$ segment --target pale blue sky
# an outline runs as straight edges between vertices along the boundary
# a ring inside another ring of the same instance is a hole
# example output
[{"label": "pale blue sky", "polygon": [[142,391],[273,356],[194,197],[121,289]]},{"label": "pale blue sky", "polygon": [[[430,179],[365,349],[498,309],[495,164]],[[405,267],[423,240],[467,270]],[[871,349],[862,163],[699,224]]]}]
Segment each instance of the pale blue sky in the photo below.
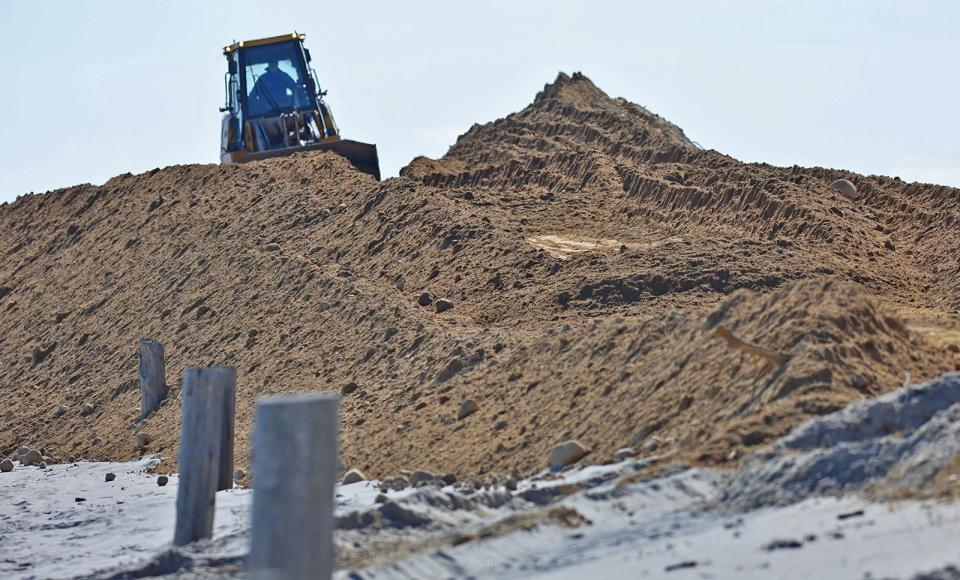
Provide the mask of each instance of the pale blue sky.
[{"label": "pale blue sky", "polygon": [[681,126],[697,142],[747,161],[827,166],[960,186],[960,1],[857,1],[745,0],[626,2],[592,1],[377,2],[271,1],[72,1],[0,0],[0,203],[21,194],[85,182],[100,183],[114,175],[180,163],[216,163],[225,64],[220,49],[231,41],[298,31],[306,33],[316,68],[345,137],[378,144],[384,176],[392,176],[416,155],[440,156],[472,123],[489,121],[524,107],[558,71],[582,71],[607,93],[637,102]]}]

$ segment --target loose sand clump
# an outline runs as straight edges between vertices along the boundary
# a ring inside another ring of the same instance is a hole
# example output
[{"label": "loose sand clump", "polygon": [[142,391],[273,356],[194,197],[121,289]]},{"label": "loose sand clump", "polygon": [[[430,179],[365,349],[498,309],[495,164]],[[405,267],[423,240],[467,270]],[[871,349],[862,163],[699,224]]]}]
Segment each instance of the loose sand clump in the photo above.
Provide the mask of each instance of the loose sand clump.
[{"label": "loose sand clump", "polygon": [[[239,166],[176,166],[23,198],[0,209],[0,406],[4,411],[0,456],[37,441],[57,456],[126,460],[146,451],[162,454],[162,471],[174,470],[180,413],[179,384],[185,367],[225,364],[238,366],[237,464],[246,466],[255,398],[280,391],[340,390],[343,463],[373,478],[418,469],[460,476],[541,470],[556,444],[576,439],[599,462],[627,445],[693,461],[728,463],[806,420],[901,385],[905,371],[919,381],[960,365],[956,346],[960,328],[960,193],[954,189],[812,168],[748,164],[695,146],[679,128],[637,105],[609,97],[582,75],[559,76],[524,111],[471,129],[440,160],[415,159],[398,178],[378,183],[333,154],[311,153]],[[159,410],[139,424],[136,345],[144,337],[164,343],[171,394]],[[829,184],[848,176],[858,183],[856,204],[839,197]],[[475,403],[472,412],[457,420],[465,400]]]}]

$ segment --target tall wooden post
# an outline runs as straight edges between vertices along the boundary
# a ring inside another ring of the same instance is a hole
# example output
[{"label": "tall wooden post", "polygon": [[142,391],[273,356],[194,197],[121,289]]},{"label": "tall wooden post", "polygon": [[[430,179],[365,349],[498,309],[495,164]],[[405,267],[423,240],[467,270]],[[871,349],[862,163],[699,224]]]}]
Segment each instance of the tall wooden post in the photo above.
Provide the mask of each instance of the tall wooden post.
[{"label": "tall wooden post", "polygon": [[139,373],[139,379],[141,394],[141,419],[147,416],[159,407],[169,391],[165,381],[165,373],[164,350],[161,343],[149,340],[139,342],[139,354],[140,358]]},{"label": "tall wooden post", "polygon": [[234,468],[234,438],[235,432],[236,384],[236,369],[232,367],[219,367],[228,370],[228,375],[223,395],[223,413],[221,435],[221,445],[217,491],[233,488]]},{"label": "tall wooden post", "polygon": [[333,569],[333,517],[335,473],[337,466],[337,398],[334,394],[315,393],[303,395],[284,395],[262,398],[256,403],[255,426],[253,437],[253,494],[251,547],[249,561],[251,577],[263,579],[330,579]]},{"label": "tall wooden post", "polygon": [[179,482],[176,506],[176,521],[174,545],[183,545],[212,536],[216,493],[221,465],[221,450],[223,438],[224,405],[225,395],[231,382],[235,382],[236,370],[230,366],[209,368],[189,368],[185,370],[182,398],[183,411],[181,424],[180,447],[178,455]]}]

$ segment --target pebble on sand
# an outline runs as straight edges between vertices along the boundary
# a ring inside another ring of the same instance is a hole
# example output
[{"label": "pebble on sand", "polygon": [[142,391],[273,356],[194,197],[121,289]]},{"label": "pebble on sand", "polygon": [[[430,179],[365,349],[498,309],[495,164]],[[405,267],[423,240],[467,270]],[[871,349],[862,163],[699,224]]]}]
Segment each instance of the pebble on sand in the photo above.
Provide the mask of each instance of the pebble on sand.
[{"label": "pebble on sand", "polygon": [[617,450],[614,455],[618,461],[622,461],[635,455],[635,450],[631,447],[625,447]]},{"label": "pebble on sand", "polygon": [[450,300],[443,298],[438,298],[435,303],[436,313],[442,313],[447,311],[453,309],[454,305]]},{"label": "pebble on sand", "polygon": [[571,440],[556,445],[551,452],[549,458],[549,467],[552,469],[558,469],[575,462],[587,455],[588,451],[586,447],[577,441]]},{"label": "pebble on sand", "polygon": [[8,458],[7,458],[0,462],[0,472],[11,472],[14,468],[14,463]]},{"label": "pebble on sand", "polygon": [[433,301],[433,296],[428,292],[422,292],[418,297],[418,304],[421,306],[429,306]]},{"label": "pebble on sand", "polygon": [[278,251],[281,249],[280,245],[276,243],[272,242],[264,245],[263,248],[264,250],[269,252]]},{"label": "pebble on sand", "polygon": [[463,419],[473,414],[478,410],[478,406],[476,402],[471,399],[467,399],[462,402],[459,408],[458,413],[458,419]]},{"label": "pebble on sand", "polygon": [[857,197],[857,190],[855,185],[850,181],[846,179],[838,179],[831,183],[831,187],[840,192],[845,197],[852,200]]},{"label": "pebble on sand", "polygon": [[407,479],[401,476],[394,477],[392,476],[387,476],[383,481],[381,487],[381,491],[400,491],[406,488],[408,485]]},{"label": "pebble on sand", "polygon": [[24,455],[22,457],[20,461],[22,465],[28,466],[38,464],[42,461],[42,455],[39,450],[31,449]]},{"label": "pebble on sand", "polygon": [[449,473],[442,476],[441,479],[446,485],[452,485],[456,483],[457,479],[456,475],[452,473]]},{"label": "pebble on sand", "polygon": [[157,479],[157,485],[163,487],[161,486],[166,486],[168,482],[168,477],[164,475],[160,475]]},{"label": "pebble on sand", "polygon": [[348,470],[342,479],[341,485],[347,485],[358,482],[367,480],[366,476],[360,471],[356,469]]},{"label": "pebble on sand", "polygon": [[409,481],[411,486],[417,487],[419,485],[433,482],[436,478],[433,473],[422,469],[416,469],[411,475]]},{"label": "pebble on sand", "polygon": [[111,482],[115,480],[116,478],[116,474],[111,472],[109,472],[105,474],[105,482]]}]

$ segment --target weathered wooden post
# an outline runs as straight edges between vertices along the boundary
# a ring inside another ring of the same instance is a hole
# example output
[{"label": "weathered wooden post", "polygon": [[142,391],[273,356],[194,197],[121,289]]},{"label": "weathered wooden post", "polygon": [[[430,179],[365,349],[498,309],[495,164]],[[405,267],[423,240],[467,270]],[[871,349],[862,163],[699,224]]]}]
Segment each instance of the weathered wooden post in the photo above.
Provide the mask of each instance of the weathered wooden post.
[{"label": "weathered wooden post", "polygon": [[180,447],[178,455],[179,482],[176,506],[176,521],[174,545],[183,545],[212,536],[216,491],[221,467],[221,449],[223,440],[224,400],[230,384],[235,383],[236,369],[232,367],[214,367],[210,368],[189,368],[185,370],[182,398],[183,412],[181,426]]},{"label": "weathered wooden post", "polygon": [[337,467],[337,398],[334,394],[314,393],[303,395],[282,395],[263,398],[257,401],[253,439],[253,493],[251,549],[248,561],[252,577],[262,579],[330,579],[333,569],[333,516],[335,471]]},{"label": "weathered wooden post", "polygon": [[141,419],[147,416],[159,407],[169,391],[165,381],[164,349],[161,343],[149,340],[144,340],[139,343],[140,364],[139,369],[139,379],[141,394]]},{"label": "weathered wooden post", "polygon": [[233,488],[234,468],[234,445],[235,423],[236,393],[236,369],[232,367],[221,367],[229,370],[229,374],[223,394],[223,412],[221,436],[221,444],[219,468],[217,491]]}]

